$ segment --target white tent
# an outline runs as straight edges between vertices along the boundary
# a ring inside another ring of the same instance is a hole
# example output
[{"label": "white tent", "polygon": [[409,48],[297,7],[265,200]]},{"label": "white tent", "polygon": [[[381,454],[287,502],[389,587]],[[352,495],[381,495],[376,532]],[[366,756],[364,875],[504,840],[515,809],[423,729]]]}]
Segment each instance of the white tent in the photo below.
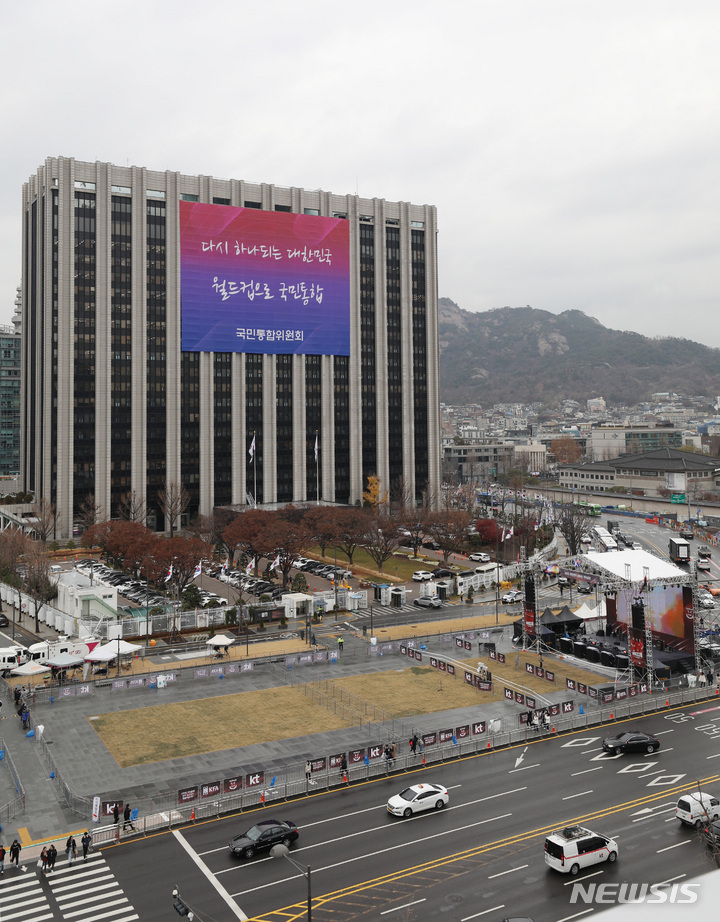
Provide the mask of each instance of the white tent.
[{"label": "white tent", "polygon": [[235,642],[235,638],[229,637],[223,634],[219,634],[207,640],[208,646],[215,647],[227,647]]},{"label": "white tent", "polygon": [[[101,646],[94,649],[92,653],[102,652],[106,651],[112,654],[109,658],[111,659],[121,655],[129,655],[138,651],[142,648],[138,645],[130,643],[122,639],[109,641]],[[89,655],[86,659],[92,658]]]},{"label": "white tent", "polygon": [[36,662],[28,662],[11,670],[11,675],[26,676],[33,676],[43,674],[50,671],[50,666],[41,664]]},{"label": "white tent", "polygon": [[83,661],[83,657],[79,655],[68,653],[61,653],[47,661],[47,665],[53,668],[58,668],[62,669],[82,665]]}]

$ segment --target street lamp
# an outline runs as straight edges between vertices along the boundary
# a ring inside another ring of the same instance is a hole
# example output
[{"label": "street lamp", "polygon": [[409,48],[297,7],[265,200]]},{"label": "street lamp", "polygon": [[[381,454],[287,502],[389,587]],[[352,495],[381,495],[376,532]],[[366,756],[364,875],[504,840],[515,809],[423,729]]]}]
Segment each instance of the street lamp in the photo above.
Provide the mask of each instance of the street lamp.
[{"label": "street lamp", "polygon": [[270,855],[273,857],[283,857],[291,863],[307,879],[307,922],[311,922],[312,917],[311,868],[300,864],[293,859],[289,857],[289,850],[284,844],[277,844],[270,849]]},{"label": "street lamp", "polygon": [[172,892],[173,902],[173,907],[178,914],[186,917],[191,922],[196,918],[194,913],[183,900],[177,886],[175,886]]}]

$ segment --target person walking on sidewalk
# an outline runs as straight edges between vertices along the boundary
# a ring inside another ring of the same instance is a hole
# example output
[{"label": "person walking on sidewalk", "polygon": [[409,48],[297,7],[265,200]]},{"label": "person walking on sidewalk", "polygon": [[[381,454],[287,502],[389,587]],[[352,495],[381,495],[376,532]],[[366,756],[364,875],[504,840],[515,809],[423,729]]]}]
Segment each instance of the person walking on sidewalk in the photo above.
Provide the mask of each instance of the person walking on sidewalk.
[{"label": "person walking on sidewalk", "polygon": [[42,873],[46,875],[47,867],[48,855],[48,851],[47,847],[43,847],[40,856],[40,862]]},{"label": "person walking on sidewalk", "polygon": [[16,865],[16,867],[19,867],[19,856],[21,849],[21,845],[17,839],[15,839],[12,844],[10,848],[10,863]]},{"label": "person walking on sidewalk", "polygon": [[6,852],[5,848],[2,846],[0,846],[0,875],[4,874],[4,864]]},{"label": "person walking on sidewalk", "polygon": [[57,848],[52,843],[48,849],[47,856],[47,865],[49,873],[54,873],[55,864],[57,857]]},{"label": "person walking on sidewalk", "polygon": [[115,803],[113,809],[113,819],[114,825],[119,826],[119,807],[117,803]]},{"label": "person walking on sidewalk", "polygon": [[68,838],[66,844],[66,850],[68,865],[72,865],[77,853],[76,842],[72,833]]},{"label": "person walking on sidewalk", "polygon": [[82,848],[83,852],[83,861],[86,861],[89,849],[92,841],[92,836],[87,829],[81,839]]},{"label": "person walking on sidewalk", "polygon": [[126,803],[124,808],[123,817],[124,817],[123,830],[124,832],[129,825],[133,831],[135,827],[131,820],[131,809],[129,803]]}]

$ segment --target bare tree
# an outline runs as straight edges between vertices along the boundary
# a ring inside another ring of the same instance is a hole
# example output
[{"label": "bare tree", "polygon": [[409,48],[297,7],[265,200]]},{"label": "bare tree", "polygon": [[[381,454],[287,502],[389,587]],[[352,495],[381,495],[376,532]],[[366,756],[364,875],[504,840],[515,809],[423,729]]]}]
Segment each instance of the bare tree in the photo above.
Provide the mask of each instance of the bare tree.
[{"label": "bare tree", "polygon": [[580,505],[575,504],[568,504],[563,506],[560,516],[556,524],[567,545],[569,554],[574,555],[581,552],[581,539],[589,534],[591,526],[590,521]]},{"label": "bare tree", "polygon": [[174,535],[177,521],[188,506],[190,499],[190,495],[183,485],[175,481],[166,481],[164,488],[159,491],[157,495],[159,504],[164,516],[166,525],[169,529],[171,539]]},{"label": "bare tree", "polygon": [[390,517],[373,518],[365,534],[365,548],[368,554],[376,564],[378,571],[382,572],[383,566],[393,555],[399,546],[399,531]]},{"label": "bare tree", "polygon": [[147,503],[139,496],[135,490],[131,490],[123,495],[118,507],[118,514],[120,518],[130,521],[138,522],[142,524],[146,524],[147,514]]},{"label": "bare tree", "polygon": [[101,505],[96,503],[94,494],[89,494],[82,502],[76,514],[78,523],[84,531],[93,526],[102,518],[101,513],[102,509]]},{"label": "bare tree", "polygon": [[23,588],[26,594],[34,602],[35,632],[39,634],[39,615],[42,608],[53,599],[57,597],[58,592],[56,583],[50,579],[47,553],[41,546],[36,545],[26,557],[26,570],[23,582]]},{"label": "bare tree", "polygon": [[40,542],[46,543],[49,537],[54,534],[58,524],[59,518],[59,514],[55,505],[45,498],[42,498],[32,505],[32,513],[34,521],[32,526]]}]

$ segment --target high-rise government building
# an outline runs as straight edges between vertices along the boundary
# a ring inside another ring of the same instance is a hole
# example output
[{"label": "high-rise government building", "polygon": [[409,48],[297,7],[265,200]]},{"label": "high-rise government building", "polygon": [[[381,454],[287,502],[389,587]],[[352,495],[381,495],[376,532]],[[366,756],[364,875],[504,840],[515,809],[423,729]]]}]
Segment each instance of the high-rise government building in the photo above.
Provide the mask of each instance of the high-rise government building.
[{"label": "high-rise government building", "polygon": [[158,492],[182,484],[191,496],[187,514],[209,514],[216,506],[312,502],[359,503],[369,475],[378,475],[382,490],[399,490],[419,503],[437,494],[440,469],[437,306],[437,217],[435,207],[266,184],[49,157],[23,187],[22,382],[22,487],[55,504],[59,518],[57,537],[68,537],[81,509],[95,503],[102,518],[115,517],[128,496],[147,505],[149,526],[165,530]]}]

